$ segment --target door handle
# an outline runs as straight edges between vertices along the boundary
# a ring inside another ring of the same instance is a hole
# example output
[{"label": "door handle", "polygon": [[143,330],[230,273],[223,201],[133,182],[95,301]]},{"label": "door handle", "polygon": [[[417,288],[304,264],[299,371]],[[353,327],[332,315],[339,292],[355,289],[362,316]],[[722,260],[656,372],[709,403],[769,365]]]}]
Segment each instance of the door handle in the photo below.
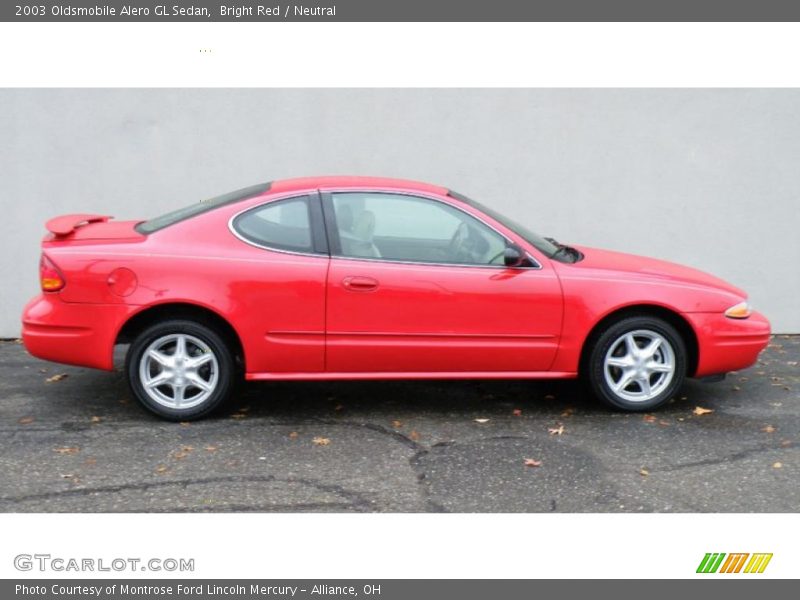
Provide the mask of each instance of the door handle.
[{"label": "door handle", "polygon": [[370,277],[358,276],[350,276],[343,279],[342,283],[345,289],[352,291],[365,292],[373,291],[377,289],[380,283],[377,280]]}]

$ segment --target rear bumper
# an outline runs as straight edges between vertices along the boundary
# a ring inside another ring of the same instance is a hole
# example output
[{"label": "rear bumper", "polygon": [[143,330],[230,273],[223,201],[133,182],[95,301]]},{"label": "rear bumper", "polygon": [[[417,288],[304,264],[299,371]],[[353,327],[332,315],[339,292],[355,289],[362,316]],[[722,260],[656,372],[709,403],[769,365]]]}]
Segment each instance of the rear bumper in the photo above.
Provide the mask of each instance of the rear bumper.
[{"label": "rear bumper", "polygon": [[124,305],[64,303],[57,294],[41,294],[30,301],[25,307],[22,318],[22,338],[27,351],[35,357],[55,362],[108,370],[113,369],[113,347],[119,326],[124,320],[129,308]]},{"label": "rear bumper", "polygon": [[684,315],[691,323],[697,335],[699,348],[698,365],[695,377],[705,377],[751,367],[757,360],[759,353],[769,344],[771,332],[769,321],[760,313],[754,312],[748,319],[731,319],[717,313],[688,313]]}]

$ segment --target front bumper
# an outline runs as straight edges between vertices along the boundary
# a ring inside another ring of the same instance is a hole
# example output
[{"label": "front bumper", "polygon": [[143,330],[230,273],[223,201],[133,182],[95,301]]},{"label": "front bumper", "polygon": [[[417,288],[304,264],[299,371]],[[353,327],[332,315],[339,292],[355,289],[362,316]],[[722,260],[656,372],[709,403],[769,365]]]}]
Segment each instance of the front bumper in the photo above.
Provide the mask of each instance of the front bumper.
[{"label": "front bumper", "polygon": [[757,360],[759,353],[769,344],[771,332],[769,321],[760,313],[754,312],[746,319],[732,319],[718,313],[688,313],[683,315],[689,320],[697,335],[699,348],[698,365],[694,377],[705,377],[751,367]]},{"label": "front bumper", "polygon": [[41,294],[30,301],[25,307],[22,318],[22,338],[27,351],[35,357],[55,362],[108,370],[113,369],[113,348],[118,330],[131,308],[125,305],[68,303],[61,300],[58,294]]}]

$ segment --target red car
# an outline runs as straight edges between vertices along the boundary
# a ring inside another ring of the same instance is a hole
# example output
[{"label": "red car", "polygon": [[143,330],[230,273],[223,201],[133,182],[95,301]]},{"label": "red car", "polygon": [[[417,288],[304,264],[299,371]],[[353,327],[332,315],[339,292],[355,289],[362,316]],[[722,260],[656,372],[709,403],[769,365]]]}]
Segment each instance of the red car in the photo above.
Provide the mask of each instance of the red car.
[{"label": "red car", "polygon": [[408,181],[352,177],[323,177],[280,181],[241,189],[146,221],[112,221],[108,216],[85,214],[61,216],[48,221],[40,267],[41,292],[23,311],[23,340],[30,354],[51,361],[111,370],[115,344],[130,344],[125,367],[132,391],[145,407],[167,419],[186,420],[205,416],[230,396],[237,380],[435,379],[498,378],[584,378],[598,398],[620,410],[649,411],[674,395],[686,377],[710,377],[751,366],[770,338],[770,324],[761,314],[751,311],[743,291],[711,275],[672,263],[609,251],[561,244],[446,188]]}]

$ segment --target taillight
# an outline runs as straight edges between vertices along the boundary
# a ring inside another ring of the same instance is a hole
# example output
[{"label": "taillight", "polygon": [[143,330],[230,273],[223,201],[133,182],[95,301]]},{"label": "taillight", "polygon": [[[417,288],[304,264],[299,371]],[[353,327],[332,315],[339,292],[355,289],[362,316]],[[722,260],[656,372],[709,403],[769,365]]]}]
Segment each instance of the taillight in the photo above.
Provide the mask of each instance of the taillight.
[{"label": "taillight", "polygon": [[61,273],[55,265],[47,256],[43,254],[40,260],[40,282],[42,290],[46,292],[53,292],[61,290],[65,285],[65,279]]}]

